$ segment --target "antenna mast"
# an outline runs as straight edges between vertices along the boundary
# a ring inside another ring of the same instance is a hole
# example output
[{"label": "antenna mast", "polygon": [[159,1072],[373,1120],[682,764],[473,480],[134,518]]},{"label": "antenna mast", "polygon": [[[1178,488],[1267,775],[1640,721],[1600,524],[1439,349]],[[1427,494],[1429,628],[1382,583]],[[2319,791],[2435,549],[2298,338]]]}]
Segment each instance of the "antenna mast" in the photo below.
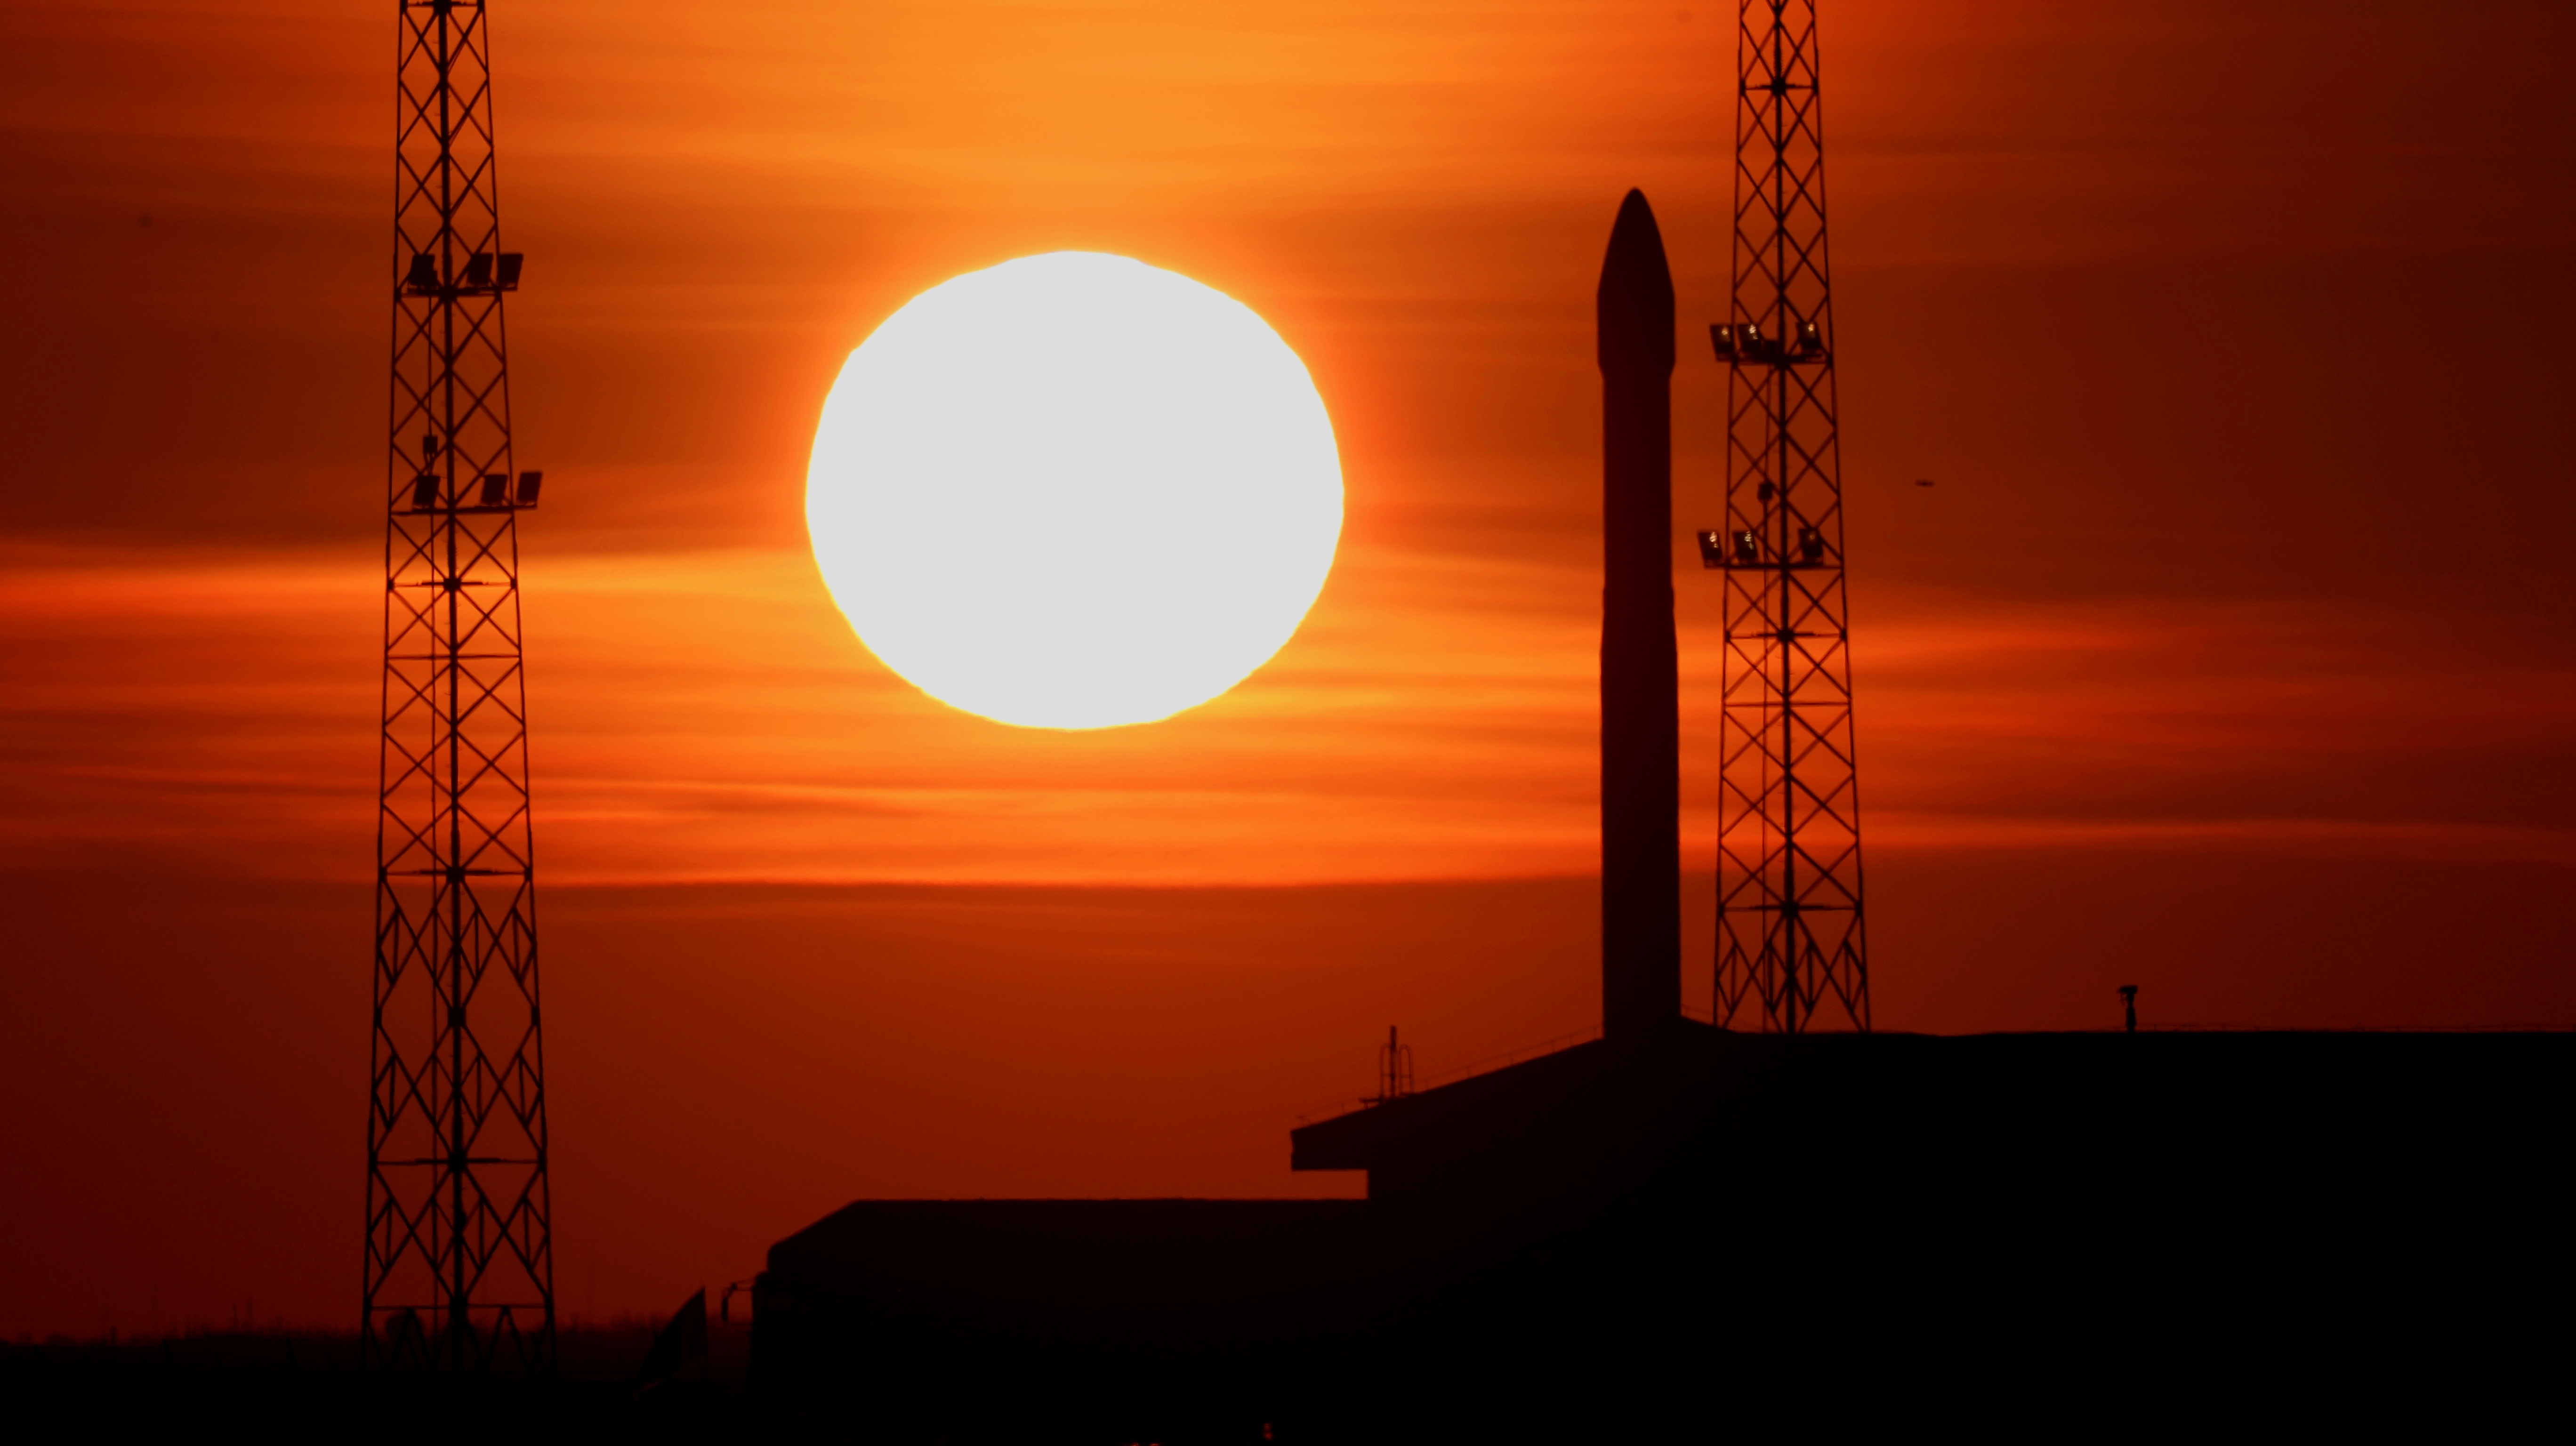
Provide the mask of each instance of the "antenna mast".
[{"label": "antenna mast", "polygon": [[554,1367],[555,1331],[516,520],[538,498],[539,473],[513,473],[503,302],[520,280],[521,256],[501,251],[484,0],[398,0],[397,154],[379,831],[362,1354],[369,1367],[546,1373]]},{"label": "antenna mast", "polygon": [[1729,446],[1726,529],[1699,534],[1704,563],[1724,573],[1724,650],[1715,1023],[1778,1032],[1870,1027],[1831,310],[1827,244],[1816,0],[1740,0],[1731,317],[1711,328],[1719,360],[1728,366]]}]

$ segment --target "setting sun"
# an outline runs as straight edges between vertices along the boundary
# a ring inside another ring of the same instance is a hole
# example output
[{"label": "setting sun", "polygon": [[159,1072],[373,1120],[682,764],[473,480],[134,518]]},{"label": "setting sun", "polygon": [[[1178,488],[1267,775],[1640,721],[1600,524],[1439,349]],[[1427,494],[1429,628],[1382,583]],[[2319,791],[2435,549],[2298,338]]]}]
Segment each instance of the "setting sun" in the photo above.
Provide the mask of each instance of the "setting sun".
[{"label": "setting sun", "polygon": [[1264,663],[1291,637],[1329,572],[1342,520],[1342,480],[1332,427],[1305,365],[1268,325],[1242,304],[1191,279],[1118,256],[1064,251],[959,276],[911,300],[850,355],[826,403],[813,448],[806,508],[815,555],[836,601],[869,649],[898,673],[942,702],[1007,724],[1082,730],[1155,721],[1222,694]]}]

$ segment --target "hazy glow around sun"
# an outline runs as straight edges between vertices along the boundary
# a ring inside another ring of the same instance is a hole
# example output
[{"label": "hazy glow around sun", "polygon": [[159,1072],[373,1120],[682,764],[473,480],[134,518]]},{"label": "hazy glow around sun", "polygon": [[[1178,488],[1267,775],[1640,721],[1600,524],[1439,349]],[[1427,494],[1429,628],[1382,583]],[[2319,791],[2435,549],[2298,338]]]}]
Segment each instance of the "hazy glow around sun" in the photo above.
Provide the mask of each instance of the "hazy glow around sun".
[{"label": "hazy glow around sun", "polygon": [[824,407],[808,470],[807,513],[815,554],[834,598],[869,649],[917,687],[960,709],[1020,726],[1085,729],[1158,720],[1222,694],[1268,660],[1294,633],[1330,570],[1342,520],[1343,487],[1331,422],[1303,362],[1255,312],[1199,282],[1122,257],[1069,251],[1020,259],[952,279],[912,299],[850,355]]}]

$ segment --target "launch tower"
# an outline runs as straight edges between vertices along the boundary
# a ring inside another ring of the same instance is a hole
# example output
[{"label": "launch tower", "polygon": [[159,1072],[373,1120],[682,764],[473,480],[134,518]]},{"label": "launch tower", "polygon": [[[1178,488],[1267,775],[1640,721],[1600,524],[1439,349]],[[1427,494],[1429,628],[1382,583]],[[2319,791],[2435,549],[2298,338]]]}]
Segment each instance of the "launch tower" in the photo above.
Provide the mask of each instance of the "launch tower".
[{"label": "launch tower", "polygon": [[1728,462],[1725,527],[1698,534],[1704,563],[1724,575],[1723,703],[1714,1022],[1795,1034],[1815,1027],[1869,1030],[1870,1020],[1831,310],[1815,0],[1740,0],[1731,317],[1710,327],[1719,361],[1728,368]]},{"label": "launch tower", "polygon": [[537,498],[540,474],[514,472],[503,305],[520,280],[521,256],[501,251],[486,8],[481,0],[398,0],[397,128],[385,630],[362,1348],[369,1366],[459,1371],[550,1372],[556,1343],[516,520]]}]

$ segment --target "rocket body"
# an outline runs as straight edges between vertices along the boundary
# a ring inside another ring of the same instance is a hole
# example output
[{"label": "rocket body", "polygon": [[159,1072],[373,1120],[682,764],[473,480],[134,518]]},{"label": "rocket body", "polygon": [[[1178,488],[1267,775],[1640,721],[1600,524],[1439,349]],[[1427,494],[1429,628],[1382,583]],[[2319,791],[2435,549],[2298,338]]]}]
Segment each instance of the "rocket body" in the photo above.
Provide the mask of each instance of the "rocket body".
[{"label": "rocket body", "polygon": [[1605,582],[1600,670],[1600,728],[1604,1033],[1613,1042],[1650,1036],[1680,1018],[1680,916],[1677,653],[1672,585],[1670,381],[1675,359],[1675,299],[1659,230],[1643,193],[1630,191],[1615,222],[1597,293],[1598,358],[1603,384]]}]

